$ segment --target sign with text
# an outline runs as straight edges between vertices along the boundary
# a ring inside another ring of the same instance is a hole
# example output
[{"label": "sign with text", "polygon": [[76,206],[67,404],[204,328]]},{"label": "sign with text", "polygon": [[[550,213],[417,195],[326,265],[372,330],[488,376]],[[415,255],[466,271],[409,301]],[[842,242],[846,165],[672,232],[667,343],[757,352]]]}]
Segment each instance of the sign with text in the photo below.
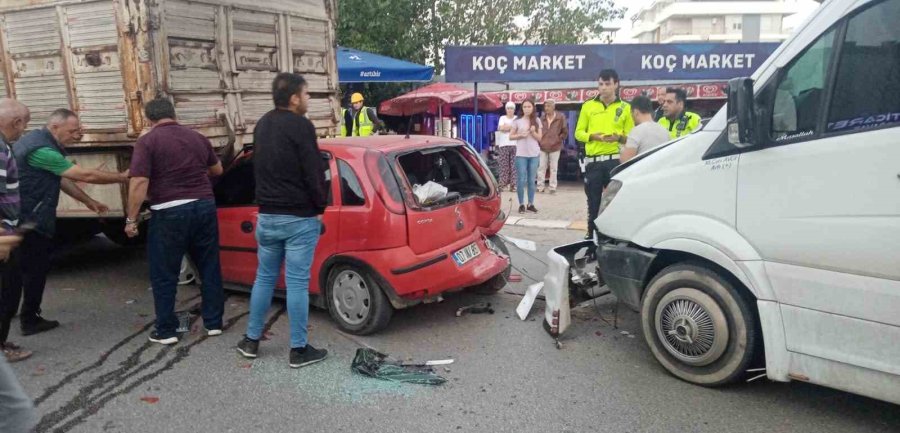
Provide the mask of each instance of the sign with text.
[{"label": "sign with text", "polygon": [[683,43],[677,44],[552,45],[490,46],[447,47],[445,52],[446,82],[472,82],[595,81],[601,69],[616,69],[622,81],[671,80],[722,80],[751,75],[780,44],[773,43]]}]

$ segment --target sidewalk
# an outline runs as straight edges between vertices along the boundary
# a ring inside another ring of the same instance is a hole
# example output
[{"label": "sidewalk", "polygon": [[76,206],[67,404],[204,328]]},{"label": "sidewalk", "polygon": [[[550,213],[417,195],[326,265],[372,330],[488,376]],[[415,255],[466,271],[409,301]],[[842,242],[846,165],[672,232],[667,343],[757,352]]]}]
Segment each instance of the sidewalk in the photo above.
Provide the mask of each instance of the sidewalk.
[{"label": "sidewalk", "polygon": [[539,212],[518,214],[518,200],[515,192],[503,191],[502,196],[502,210],[508,214],[506,225],[556,229],[566,229],[587,232],[587,207],[583,184],[579,181],[575,182],[571,181],[564,182],[560,181],[556,194],[550,194],[548,190],[543,193],[537,192],[535,196],[535,206]]}]

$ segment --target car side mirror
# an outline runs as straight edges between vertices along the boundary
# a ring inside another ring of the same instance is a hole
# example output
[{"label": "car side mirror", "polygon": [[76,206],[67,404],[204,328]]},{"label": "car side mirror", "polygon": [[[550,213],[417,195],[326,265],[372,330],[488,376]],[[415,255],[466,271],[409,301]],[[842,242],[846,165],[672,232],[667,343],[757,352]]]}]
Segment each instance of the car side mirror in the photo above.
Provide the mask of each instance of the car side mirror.
[{"label": "car side mirror", "polygon": [[731,144],[741,148],[752,146],[759,143],[754,100],[754,84],[752,78],[742,77],[732,79],[728,81],[727,124],[728,139]]}]

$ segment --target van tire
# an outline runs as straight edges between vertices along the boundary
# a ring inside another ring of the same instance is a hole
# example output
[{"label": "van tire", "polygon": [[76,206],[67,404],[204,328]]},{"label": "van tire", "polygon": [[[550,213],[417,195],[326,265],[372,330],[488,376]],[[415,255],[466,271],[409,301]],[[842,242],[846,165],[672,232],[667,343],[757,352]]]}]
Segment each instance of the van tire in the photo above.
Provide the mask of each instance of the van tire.
[{"label": "van tire", "polygon": [[642,303],[641,320],[644,336],[655,358],[671,373],[681,379],[701,386],[714,387],[736,382],[744,377],[759,348],[760,338],[756,316],[751,307],[752,303],[741,294],[730,281],[701,263],[684,263],[669,266],[656,275],[649,284]]},{"label": "van tire", "polygon": [[[512,266],[510,261],[510,263],[503,272],[482,283],[472,287],[470,290],[474,293],[479,294],[494,294],[498,292],[506,286],[510,278]],[[496,246],[502,253],[508,257],[510,257],[509,250],[503,238],[497,235],[488,236],[488,240]]]},{"label": "van tire", "polygon": [[342,264],[334,267],[329,274],[326,289],[326,303],[330,314],[332,318],[342,330],[355,335],[368,335],[384,329],[388,324],[392,316],[394,309],[378,283],[367,270],[348,264]]}]

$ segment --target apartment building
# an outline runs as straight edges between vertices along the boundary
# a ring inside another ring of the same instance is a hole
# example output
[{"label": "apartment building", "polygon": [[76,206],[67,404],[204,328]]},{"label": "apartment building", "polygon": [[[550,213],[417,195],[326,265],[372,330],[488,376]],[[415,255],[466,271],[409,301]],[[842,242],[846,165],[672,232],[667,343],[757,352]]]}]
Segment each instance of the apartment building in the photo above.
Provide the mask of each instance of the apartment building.
[{"label": "apartment building", "polygon": [[713,0],[656,0],[648,6],[641,9],[632,17],[632,37],[639,43],[714,42],[781,42],[789,36],[790,30],[785,28],[784,18],[800,11],[795,0]]}]

